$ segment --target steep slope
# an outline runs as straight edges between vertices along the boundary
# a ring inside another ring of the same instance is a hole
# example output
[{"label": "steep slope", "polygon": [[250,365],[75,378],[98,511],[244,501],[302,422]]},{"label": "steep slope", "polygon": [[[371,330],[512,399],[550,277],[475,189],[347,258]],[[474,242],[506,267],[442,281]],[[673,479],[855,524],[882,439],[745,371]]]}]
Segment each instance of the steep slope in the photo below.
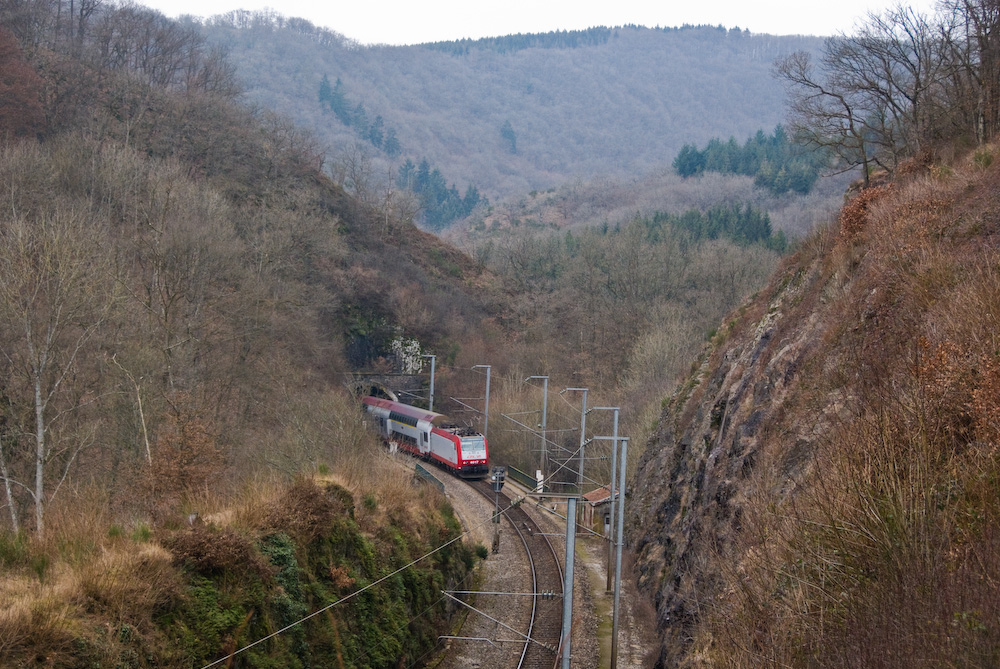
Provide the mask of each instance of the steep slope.
[{"label": "steep slope", "polygon": [[845,207],[839,224],[813,235],[753,302],[726,323],[682,385],[666,401],[657,434],[638,467],[630,525],[640,587],[655,601],[663,640],[658,666],[908,666],[950,664],[981,667],[995,663],[1000,629],[994,579],[1000,556],[997,531],[1000,422],[994,404],[1000,380],[995,334],[1000,318],[1000,201],[997,197],[1000,176],[991,147],[953,168],[940,166],[913,174],[896,184],[865,191]]},{"label": "steep slope", "polygon": [[[461,534],[445,498],[410,486],[410,477],[380,462],[383,449],[344,386],[347,369],[391,364],[392,339],[415,339],[461,358],[457,345],[488,335],[503,339],[503,327],[482,323],[498,313],[488,275],[455,249],[352,198],[324,175],[309,137],[281,118],[240,105],[226,65],[190,30],[134,5],[101,5],[81,19],[69,38],[51,5],[0,5],[0,71],[17,73],[0,126],[0,463],[0,666],[203,666],[242,646],[241,666],[394,666],[432,650],[452,611],[435,604],[437,589],[458,585],[474,564],[471,545],[440,545]],[[267,645],[249,645],[279,632]]]},{"label": "steep slope", "polygon": [[[136,459],[154,462],[159,431],[172,420],[197,414],[227,451],[222,466],[240,469],[270,459],[259,448],[263,432],[280,441],[291,403],[310,413],[315,394],[342,387],[347,370],[392,366],[400,341],[432,348],[453,360],[461,355],[459,343],[474,350],[486,336],[504,341],[501,291],[487,272],[451,246],[351,197],[321,172],[321,159],[310,136],[279,116],[242,105],[227,65],[189,28],[132,5],[106,7],[90,16],[77,45],[66,44],[40,5],[33,20],[1,7],[0,18],[18,32],[0,31],[4,64],[35,72],[38,83],[14,91],[45,111],[33,135],[0,141],[0,174],[5,212],[0,229],[0,300],[5,430],[0,462],[9,485],[2,492],[16,531],[20,516],[48,497],[34,467],[92,467],[116,469]],[[68,444],[77,437],[70,428],[113,435],[92,462],[76,460],[73,448],[57,449],[63,460],[45,459],[46,411],[60,418]],[[290,472],[317,457],[278,447]],[[134,398],[136,406],[117,412],[105,404],[118,395]],[[39,480],[31,496],[17,483]],[[40,261],[36,246],[52,256]]]}]

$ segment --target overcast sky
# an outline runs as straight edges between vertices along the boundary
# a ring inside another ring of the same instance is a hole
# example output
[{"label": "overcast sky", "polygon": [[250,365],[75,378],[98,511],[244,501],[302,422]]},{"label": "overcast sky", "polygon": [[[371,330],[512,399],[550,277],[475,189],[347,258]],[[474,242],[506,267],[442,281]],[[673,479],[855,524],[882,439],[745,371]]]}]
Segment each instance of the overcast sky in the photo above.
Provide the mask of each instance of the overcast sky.
[{"label": "overcast sky", "polygon": [[[139,0],[140,4],[152,7],[173,18],[183,14],[206,17],[238,9],[254,10],[270,7],[284,16],[306,18],[316,25],[331,29],[363,44],[406,44],[459,39],[629,24],[666,27],[694,24],[722,25],[727,28],[738,27],[755,33],[829,35],[839,32],[850,32],[859,18],[896,4],[897,0],[676,0],[669,2],[645,0],[353,0],[338,2],[329,0]],[[915,0],[906,4],[928,14],[933,7],[935,0]]]}]

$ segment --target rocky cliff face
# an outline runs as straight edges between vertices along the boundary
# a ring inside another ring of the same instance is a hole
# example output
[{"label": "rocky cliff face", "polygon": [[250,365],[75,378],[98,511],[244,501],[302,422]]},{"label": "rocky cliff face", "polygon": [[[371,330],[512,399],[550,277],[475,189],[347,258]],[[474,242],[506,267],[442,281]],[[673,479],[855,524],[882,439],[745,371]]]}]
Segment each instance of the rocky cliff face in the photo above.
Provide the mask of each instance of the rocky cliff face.
[{"label": "rocky cliff face", "polygon": [[[633,527],[643,528],[633,535],[640,589],[654,596],[660,626],[667,635],[660,663],[671,667],[684,655],[686,638],[704,600],[721,596],[713,566],[729,548],[742,526],[743,503],[762,486],[792,485],[804,467],[809,467],[812,442],[823,421],[813,426],[792,426],[783,417],[787,403],[798,400],[804,369],[815,366],[810,355],[826,321],[825,309],[814,308],[829,279],[821,272],[818,261],[804,267],[790,265],[782,270],[764,295],[727,325],[705,352],[690,379],[666,402],[657,435],[639,466],[632,503]],[[758,472],[756,468],[766,449],[779,439],[785,447],[779,459],[767,463],[779,471]]]},{"label": "rocky cliff face", "polygon": [[[892,512],[905,486],[882,485],[878,467],[885,465],[917,489],[911,454],[887,464],[874,461],[857,435],[873,433],[876,444],[941,444],[921,452],[935,472],[945,456],[954,474],[946,485],[965,485],[959,458],[992,434],[972,412],[977,394],[990,386],[982,371],[997,353],[968,333],[994,326],[995,291],[987,287],[976,293],[969,287],[990,273],[997,262],[996,170],[962,172],[937,181],[924,175],[909,184],[867,192],[847,206],[839,224],[813,235],[777,273],[768,288],[723,326],[673,395],[666,399],[658,430],[639,464],[629,508],[630,545],[635,554],[639,588],[654,600],[663,640],[657,666],[746,666],[767,657],[791,664],[822,663],[828,628],[865,627],[864,611],[841,618],[842,611],[865,610],[864,590],[891,582],[902,593],[900,573],[914,573],[910,566],[891,571],[869,555],[902,555],[897,561],[906,565],[909,542],[922,544],[913,560],[933,571],[939,555],[952,554],[962,525],[943,515],[933,523],[918,521],[891,539],[901,517],[925,518],[929,512]],[[814,538],[804,507],[823,509],[833,530],[878,521],[877,531],[858,532],[857,555],[843,556],[827,537]],[[807,655],[783,654],[771,650],[782,643],[811,645]],[[859,500],[823,508],[823,499],[841,499],[840,480]],[[940,629],[949,628],[958,612],[941,604]],[[865,509],[864,519],[843,518],[828,509]],[[718,642],[727,619],[740,628],[725,645]],[[809,549],[796,555],[789,550],[799,537],[809,537]],[[950,307],[974,293],[980,296],[976,307]],[[824,562],[823,569],[803,566],[812,555]],[[993,506],[976,496],[980,516]],[[818,624],[801,622],[821,609]],[[779,642],[784,624],[796,629]],[[743,646],[742,660],[726,653]],[[927,591],[934,591],[936,581],[929,576]],[[953,413],[936,410],[951,402]],[[893,397],[894,406],[875,403]],[[925,484],[937,490],[937,478]]]}]

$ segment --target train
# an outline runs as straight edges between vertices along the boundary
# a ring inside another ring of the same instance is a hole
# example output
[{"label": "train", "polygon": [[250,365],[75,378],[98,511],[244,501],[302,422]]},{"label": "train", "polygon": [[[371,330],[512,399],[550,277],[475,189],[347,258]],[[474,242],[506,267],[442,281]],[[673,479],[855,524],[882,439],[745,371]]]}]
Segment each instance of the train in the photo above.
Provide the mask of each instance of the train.
[{"label": "train", "polygon": [[361,399],[366,411],[375,417],[380,434],[392,445],[421,458],[431,461],[462,478],[471,479],[485,478],[489,470],[488,444],[484,436],[470,428],[450,423],[445,415],[397,402],[372,396]]}]

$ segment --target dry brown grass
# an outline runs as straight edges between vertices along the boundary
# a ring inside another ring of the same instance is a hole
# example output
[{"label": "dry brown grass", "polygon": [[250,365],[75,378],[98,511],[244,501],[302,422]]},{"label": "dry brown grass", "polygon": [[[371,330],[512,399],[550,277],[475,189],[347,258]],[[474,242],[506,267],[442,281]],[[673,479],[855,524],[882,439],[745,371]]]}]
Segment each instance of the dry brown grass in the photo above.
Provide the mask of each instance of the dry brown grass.
[{"label": "dry brown grass", "polygon": [[57,503],[50,507],[48,530],[44,538],[27,540],[22,558],[15,564],[7,564],[0,582],[0,666],[15,666],[33,657],[62,658],[68,662],[75,651],[74,640],[93,636],[101,621],[113,625],[125,624],[148,628],[151,611],[179,596],[179,577],[171,564],[170,554],[156,543],[128,538],[126,529],[114,523],[106,493],[97,489],[67,489]]},{"label": "dry brown grass", "polygon": [[403,467],[387,464],[376,468],[379,472],[374,472],[367,478],[365,487],[357,488],[355,516],[360,527],[366,532],[373,533],[390,519],[417,532],[433,507],[442,501],[439,494],[414,485],[412,465],[408,463]]},{"label": "dry brown grass", "polygon": [[[116,640],[103,638],[97,632],[107,626],[130,626],[142,634],[155,632],[152,613],[182,597],[183,587],[178,565],[189,564],[202,571],[249,568],[268,581],[272,571],[252,546],[260,532],[284,531],[306,542],[331,523],[336,514],[348,515],[355,500],[369,496],[378,501],[369,513],[371,530],[387,514],[412,514],[411,525],[417,526],[422,508],[441,502],[423,500],[410,485],[410,474],[384,465],[385,453],[362,419],[354,403],[344,400],[344,411],[313,411],[317,419],[296,432],[307,440],[333,426],[324,443],[325,479],[340,481],[351,494],[331,493],[328,483],[304,476],[290,482],[288,475],[274,468],[246,467],[244,483],[229,481],[225,486],[189,485],[191,476],[205,470],[195,461],[176,476],[150,491],[149,504],[112,504],[106,492],[96,487],[65,488],[49,509],[45,539],[28,538],[20,542],[8,536],[7,563],[0,563],[0,666],[15,666],[30,657],[73,658],[73,639],[90,638],[95,644],[86,652],[116,662]],[[200,427],[193,432],[177,429],[179,453],[207,435]],[[330,445],[342,439],[347,445],[337,450]]]},{"label": "dry brown grass", "polygon": [[0,664],[10,666],[20,653],[63,649],[71,643],[78,631],[78,621],[84,594],[77,575],[73,570],[65,568],[54,568],[44,583],[32,575],[8,573],[0,582]]},{"label": "dry brown grass", "polygon": [[123,541],[101,554],[97,559],[81,568],[78,573],[81,592],[102,614],[114,621],[129,621],[134,624],[146,618],[148,613],[180,597],[181,587],[180,576],[172,565],[172,554],[157,543],[135,544],[129,541]]},{"label": "dry brown grass", "polygon": [[199,513],[204,522],[219,527],[263,528],[267,526],[269,515],[277,502],[288,485],[288,480],[284,475],[276,472],[256,470],[241,486],[230,495],[203,494],[188,500],[188,508]]},{"label": "dry brown grass", "polygon": [[[832,372],[820,381],[832,417],[806,467],[790,482],[778,461],[758,461],[741,507],[742,531],[731,547],[721,542],[710,571],[721,575],[718,600],[701,602],[700,621],[688,656],[690,666],[827,666],[831,667],[996,666],[1000,658],[1000,598],[996,597],[1000,560],[1000,416],[995,399],[1000,396],[1000,253],[996,248],[997,170],[971,164],[912,176],[905,186],[881,191],[846,208],[837,245],[823,249],[831,259],[820,308],[826,303],[831,323],[813,356]],[[775,459],[790,446],[780,441],[761,450]],[[790,424],[816,423],[816,415],[784,415]]]}]

